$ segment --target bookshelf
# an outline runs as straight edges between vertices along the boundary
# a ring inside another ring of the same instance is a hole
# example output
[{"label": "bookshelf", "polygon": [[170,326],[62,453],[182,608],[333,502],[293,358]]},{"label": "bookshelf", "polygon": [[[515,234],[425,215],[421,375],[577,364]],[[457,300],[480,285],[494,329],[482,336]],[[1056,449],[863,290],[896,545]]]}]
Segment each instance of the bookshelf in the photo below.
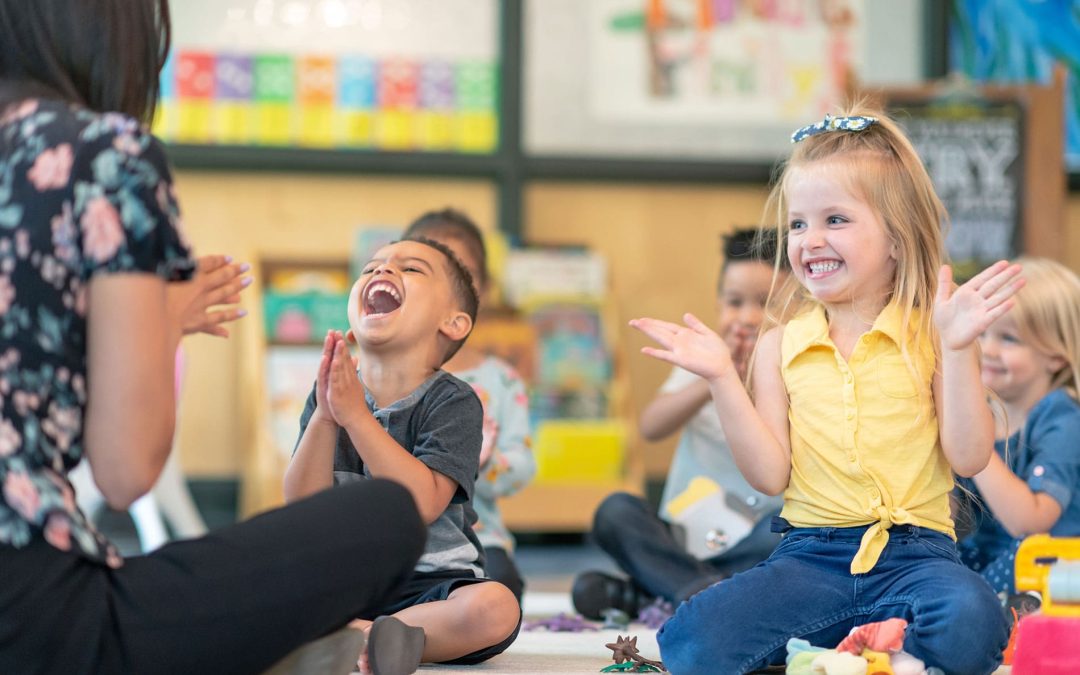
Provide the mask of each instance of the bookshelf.
[{"label": "bookshelf", "polygon": [[[282,479],[297,437],[299,417],[311,387],[320,354],[320,337],[328,327],[344,330],[347,326],[327,325],[335,316],[344,321],[345,312],[341,280],[348,279],[349,263],[347,259],[268,256],[257,261],[258,279],[252,319],[241,335],[244,368],[261,394],[249,400],[251,426],[247,435],[252,441],[242,474],[241,505],[245,515],[263,511],[283,504]],[[584,532],[591,529],[592,515],[601,501],[613,491],[642,492],[645,466],[639,454],[633,451],[626,432],[626,387],[621,368],[612,362],[610,383],[605,393],[609,418],[545,430],[533,428],[534,436],[553,439],[542,444],[559,452],[559,459],[537,458],[542,467],[536,480],[520,492],[500,502],[508,528],[520,532]],[[506,309],[489,311],[474,338],[482,342],[483,349],[513,363],[526,373],[536,372],[538,355],[533,328],[515,312]],[[307,322],[289,313],[303,314],[310,312]],[[607,327],[612,317],[602,318]]]}]

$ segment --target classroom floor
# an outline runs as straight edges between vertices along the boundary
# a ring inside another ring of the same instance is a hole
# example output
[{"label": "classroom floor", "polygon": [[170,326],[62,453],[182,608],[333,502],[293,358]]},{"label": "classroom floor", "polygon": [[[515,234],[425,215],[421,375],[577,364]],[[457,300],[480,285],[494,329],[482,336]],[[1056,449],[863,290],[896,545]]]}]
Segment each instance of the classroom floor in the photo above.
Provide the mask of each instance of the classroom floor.
[{"label": "classroom floor", "polygon": [[[599,673],[600,669],[612,663],[610,650],[604,645],[627,633],[638,638],[637,647],[645,658],[660,659],[655,637],[656,631],[635,622],[628,631],[600,630],[594,632],[572,633],[522,630],[514,644],[504,653],[482,664],[471,666],[422,666],[420,672],[436,675],[464,675],[481,673],[485,675],[541,674],[580,675]],[[527,621],[573,612],[569,593],[574,575],[578,572],[590,569],[618,572],[613,563],[594,545],[581,537],[538,537],[522,542],[516,553],[516,560],[527,582],[523,611]],[[129,520],[122,514],[112,514],[103,519],[102,529],[125,554],[138,552],[138,544]],[[1012,669],[1003,666],[993,675],[1008,675]]]},{"label": "classroom floor", "polygon": [[[604,644],[616,641],[619,635],[633,635],[638,637],[638,649],[645,658],[660,659],[654,631],[643,624],[632,624],[629,631],[603,630],[579,633],[552,633],[545,631],[521,631],[517,640],[505,653],[477,666],[423,666],[420,672],[440,675],[481,673],[485,675],[539,673],[569,675],[596,674],[602,668],[613,663],[610,650]],[[557,542],[524,543],[517,548],[516,559],[527,583],[523,609],[526,622],[573,611],[569,595],[574,573],[588,569],[598,569],[615,573],[616,568],[596,546],[582,540],[564,538]]]},{"label": "classroom floor", "polygon": [[[422,666],[421,671],[441,675],[482,673],[486,675],[539,673],[564,675],[593,674],[612,663],[610,651],[603,645],[615,641],[620,632],[612,630],[578,633],[555,633],[522,630],[514,644],[504,653],[483,664],[472,666]],[[579,571],[593,568],[615,573],[616,567],[598,548],[580,537],[537,537],[520,545],[515,558],[527,582],[524,607],[525,621],[546,618],[573,611],[569,593],[574,575]],[[124,513],[107,512],[99,515],[99,526],[124,555],[138,554],[139,546],[130,518]],[[642,624],[632,624],[629,633],[637,636],[640,653],[647,658],[660,659],[655,640],[655,631]],[[229,522],[229,514],[209,514],[204,511],[211,528]]]}]

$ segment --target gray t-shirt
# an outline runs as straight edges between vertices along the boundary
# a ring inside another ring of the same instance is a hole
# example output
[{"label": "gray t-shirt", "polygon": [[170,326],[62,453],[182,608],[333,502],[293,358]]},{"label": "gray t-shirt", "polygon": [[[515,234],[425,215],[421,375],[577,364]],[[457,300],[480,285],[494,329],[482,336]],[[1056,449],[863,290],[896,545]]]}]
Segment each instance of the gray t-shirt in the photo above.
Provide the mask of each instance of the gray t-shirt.
[{"label": "gray t-shirt", "polygon": [[[368,409],[396,442],[431,469],[445,475],[455,481],[458,487],[445,511],[429,526],[426,548],[415,569],[419,572],[458,570],[470,571],[477,577],[484,577],[482,548],[472,529],[477,517],[471,505],[478,468],[482,437],[483,409],[471,386],[440,369],[409,395],[380,410],[369,392],[365,395]],[[365,479],[371,476],[344,429],[339,428],[334,457],[334,484],[338,485]],[[301,439],[316,408],[314,387],[299,421]]]}]

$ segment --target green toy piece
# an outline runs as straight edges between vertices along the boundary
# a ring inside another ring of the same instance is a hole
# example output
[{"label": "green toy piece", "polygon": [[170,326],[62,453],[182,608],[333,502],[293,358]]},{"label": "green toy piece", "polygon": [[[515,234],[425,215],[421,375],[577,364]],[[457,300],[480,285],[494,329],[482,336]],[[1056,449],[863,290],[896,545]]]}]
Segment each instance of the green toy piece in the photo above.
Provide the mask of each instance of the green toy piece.
[{"label": "green toy piece", "polygon": [[601,669],[600,672],[663,672],[655,666],[647,664],[641,664],[634,662],[627,662],[620,664],[612,664]]},{"label": "green toy piece", "polygon": [[636,646],[637,636],[617,636],[616,643],[608,643],[604,645],[613,652],[612,657],[616,664],[604,668],[599,672],[667,672],[662,662],[648,659],[641,656]]}]

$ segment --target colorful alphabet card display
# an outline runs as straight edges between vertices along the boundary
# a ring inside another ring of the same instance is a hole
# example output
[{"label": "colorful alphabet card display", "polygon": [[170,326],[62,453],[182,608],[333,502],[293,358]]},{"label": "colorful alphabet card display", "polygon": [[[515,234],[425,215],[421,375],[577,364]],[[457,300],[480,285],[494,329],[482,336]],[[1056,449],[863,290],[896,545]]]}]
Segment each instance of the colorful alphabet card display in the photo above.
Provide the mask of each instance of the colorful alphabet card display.
[{"label": "colorful alphabet card display", "polygon": [[434,152],[489,153],[496,151],[498,138],[498,72],[496,62],[479,60],[438,60],[378,59],[357,55],[250,54],[184,50],[171,54],[161,77],[161,101],[153,130],[165,140],[179,143]]}]

